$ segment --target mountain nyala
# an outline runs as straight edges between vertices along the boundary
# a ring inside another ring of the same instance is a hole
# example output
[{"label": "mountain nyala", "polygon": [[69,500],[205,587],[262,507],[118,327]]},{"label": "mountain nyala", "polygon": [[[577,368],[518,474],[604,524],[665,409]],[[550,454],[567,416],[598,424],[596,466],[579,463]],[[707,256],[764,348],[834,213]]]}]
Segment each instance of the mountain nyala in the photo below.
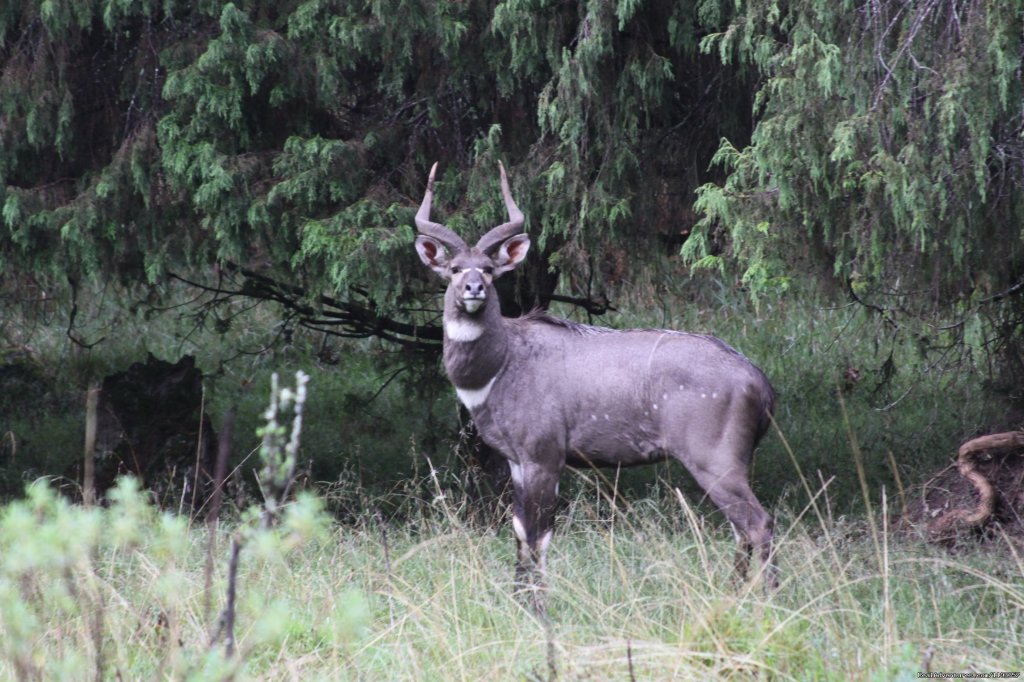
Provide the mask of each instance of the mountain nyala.
[{"label": "mountain nyala", "polygon": [[526,258],[531,239],[523,232],[524,216],[513,200],[504,168],[499,164],[501,186],[509,221],[488,231],[472,247],[450,229],[430,219],[436,167],[434,163],[416,219],[418,235],[414,244],[421,260],[447,282],[443,314],[443,364],[458,397],[467,408],[483,440],[508,460],[513,488],[513,530],[517,545],[516,585],[532,592],[535,607],[543,612],[546,556],[552,538],[559,479],[565,466],[631,466],[674,458],[683,464],[732,525],[739,543],[735,569],[740,578],[746,575],[752,550],[757,549],[771,584],[776,580],[771,562],[773,521],[750,489],[749,470],[754,449],[770,425],[776,395],[764,373],[736,350],[714,336],[661,329],[615,330],[582,324],[534,311],[515,319],[502,317],[493,280],[516,268]]}]

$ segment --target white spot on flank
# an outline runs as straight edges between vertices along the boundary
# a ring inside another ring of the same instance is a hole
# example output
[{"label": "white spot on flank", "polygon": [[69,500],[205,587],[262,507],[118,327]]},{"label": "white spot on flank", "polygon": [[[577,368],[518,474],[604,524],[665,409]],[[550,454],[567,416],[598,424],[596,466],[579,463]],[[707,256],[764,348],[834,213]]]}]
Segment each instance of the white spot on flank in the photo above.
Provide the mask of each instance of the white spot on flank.
[{"label": "white spot on flank", "polygon": [[653,405],[653,408],[654,410],[658,410],[658,406],[655,402]]},{"label": "white spot on flank", "polygon": [[592,420],[596,420],[597,418],[595,414],[591,414],[590,417]]},{"label": "white spot on flank", "polygon": [[456,319],[449,319],[444,322],[444,328],[447,336],[451,341],[466,342],[473,341],[479,338],[484,332],[484,327],[476,322]]},{"label": "white spot on flank", "polygon": [[604,418],[607,422],[610,418],[608,414],[604,414]]},{"label": "white spot on flank", "polygon": [[490,392],[496,377],[493,377],[488,383],[479,389],[464,389],[456,387],[456,393],[461,402],[470,410],[474,409],[484,404]]},{"label": "white spot on flank", "polygon": [[717,392],[713,392],[712,395],[712,399],[717,398]]},{"label": "white spot on flank", "polygon": [[703,393],[701,393],[701,398],[705,398],[707,397],[706,393],[701,392]]},{"label": "white spot on flank", "polygon": [[667,393],[663,393],[663,400],[667,400],[668,396]]}]

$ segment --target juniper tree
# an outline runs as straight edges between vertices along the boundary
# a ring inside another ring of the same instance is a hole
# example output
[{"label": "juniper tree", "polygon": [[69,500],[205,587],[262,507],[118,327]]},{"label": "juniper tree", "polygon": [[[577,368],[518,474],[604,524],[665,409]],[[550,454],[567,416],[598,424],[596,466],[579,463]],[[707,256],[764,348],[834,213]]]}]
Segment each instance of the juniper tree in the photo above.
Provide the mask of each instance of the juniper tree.
[{"label": "juniper tree", "polygon": [[[426,166],[440,160],[438,210],[453,215],[452,228],[467,231],[494,223],[502,209],[493,199],[495,161],[504,158],[546,258],[535,262],[519,305],[547,304],[561,270],[569,276],[566,294],[600,311],[601,282],[623,277],[621,257],[675,249],[682,240],[691,194],[715,140],[726,133],[742,140],[748,118],[733,70],[696,50],[705,23],[695,3],[519,2],[302,2],[281,3],[54,2],[10,4],[0,15],[2,149],[0,169],[4,229],[0,252],[6,271],[83,282],[116,276],[123,285],[157,284],[171,273],[211,286],[210,264],[248,276],[247,292],[287,302],[300,319],[327,321],[334,329],[388,333],[380,321],[424,322],[408,310],[429,285],[408,257],[409,225]],[[345,325],[367,314],[376,318],[359,330]]]},{"label": "juniper tree", "polygon": [[[845,294],[892,315],[958,305],[976,331],[994,335],[1011,351],[1021,328],[1021,2],[722,2],[718,0],[517,0],[446,3],[421,0],[160,3],[150,0],[8,2],[0,8],[0,257],[5,297],[22,288],[69,280],[71,291],[95,281],[115,281],[129,288],[159,285],[173,274],[198,284],[276,300],[290,320],[344,333],[419,341],[431,314],[418,312],[434,290],[410,256],[411,220],[427,167],[441,161],[435,210],[454,229],[467,234],[501,221],[493,168],[503,159],[541,254],[520,288],[520,307],[546,303],[556,289],[600,312],[602,297],[621,283],[656,282],[663,272],[647,266],[655,255],[682,251],[688,264],[732,268],[761,300],[809,273],[848,286]],[[240,283],[233,289],[217,279],[234,273]]]},{"label": "juniper tree", "polygon": [[[719,55],[723,62],[745,64],[761,75],[753,103],[757,123],[749,144],[724,137],[713,160],[729,174],[725,181],[702,185],[696,207],[704,216],[683,252],[696,264],[722,267],[725,255],[708,249],[712,235],[727,235],[746,282],[755,294],[765,295],[798,279],[802,268],[820,269],[846,286],[848,295],[884,316],[894,328],[904,324],[927,345],[956,343],[970,329],[991,341],[1018,380],[1022,376],[1021,331],[1024,320],[1024,144],[1024,94],[1021,83],[1024,2],[824,2],[801,0],[789,3],[739,2],[723,30],[702,37],[701,50]],[[941,328],[921,324],[937,312],[954,321]]]}]

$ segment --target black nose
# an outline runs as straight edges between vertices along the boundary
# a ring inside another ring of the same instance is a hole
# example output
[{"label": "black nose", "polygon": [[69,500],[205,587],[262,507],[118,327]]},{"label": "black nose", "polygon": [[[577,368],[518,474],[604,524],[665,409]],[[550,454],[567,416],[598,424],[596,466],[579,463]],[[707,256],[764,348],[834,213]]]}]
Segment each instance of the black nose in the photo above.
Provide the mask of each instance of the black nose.
[{"label": "black nose", "polygon": [[483,293],[484,289],[484,283],[477,281],[470,281],[465,284],[465,292],[473,296],[477,296]]}]

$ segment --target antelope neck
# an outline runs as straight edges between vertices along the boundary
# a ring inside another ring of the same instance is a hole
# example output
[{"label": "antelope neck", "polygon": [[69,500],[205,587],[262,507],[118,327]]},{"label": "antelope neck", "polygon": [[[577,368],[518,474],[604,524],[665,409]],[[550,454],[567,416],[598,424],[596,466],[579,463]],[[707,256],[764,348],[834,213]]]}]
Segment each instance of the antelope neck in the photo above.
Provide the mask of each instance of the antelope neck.
[{"label": "antelope neck", "polygon": [[444,320],[445,333],[443,354],[446,374],[458,390],[476,390],[487,386],[496,376],[504,363],[508,348],[507,333],[496,301],[490,299],[477,315],[468,315],[455,308],[454,304],[446,305]]}]

